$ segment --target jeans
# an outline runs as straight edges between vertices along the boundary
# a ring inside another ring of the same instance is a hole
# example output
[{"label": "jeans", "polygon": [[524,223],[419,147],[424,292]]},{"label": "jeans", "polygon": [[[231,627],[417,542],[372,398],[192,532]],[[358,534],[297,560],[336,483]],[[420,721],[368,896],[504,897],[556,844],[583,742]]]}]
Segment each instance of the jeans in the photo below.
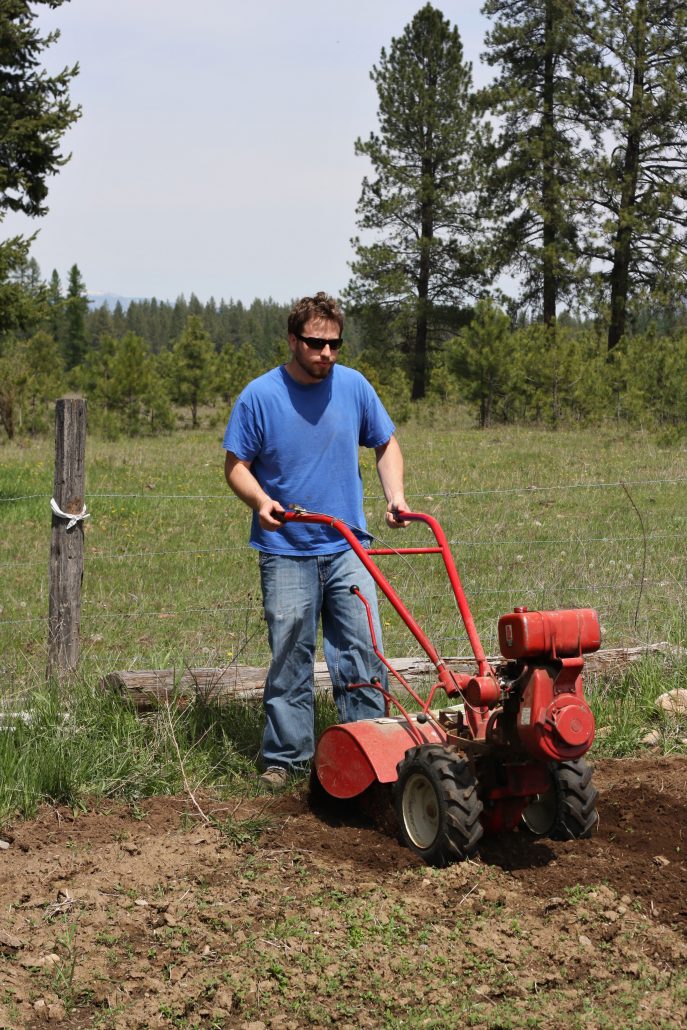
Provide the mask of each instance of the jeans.
[{"label": "jeans", "polygon": [[276,555],[260,552],[259,560],[264,608],[272,657],[264,692],[265,725],[262,748],[264,766],[303,767],[314,755],[314,690],[313,669],[319,622],[321,617],[325,658],[333,686],[334,698],[341,722],[380,717],[384,714],[384,699],[379,691],[371,687],[348,691],[345,686],[379,677],[383,687],[387,684],[386,668],[373,651],[366,610],[360,599],[350,592],[351,585],[356,584],[371,607],[378,647],[381,651],[381,633],[374,580],[351,549],[334,554],[303,557]]}]

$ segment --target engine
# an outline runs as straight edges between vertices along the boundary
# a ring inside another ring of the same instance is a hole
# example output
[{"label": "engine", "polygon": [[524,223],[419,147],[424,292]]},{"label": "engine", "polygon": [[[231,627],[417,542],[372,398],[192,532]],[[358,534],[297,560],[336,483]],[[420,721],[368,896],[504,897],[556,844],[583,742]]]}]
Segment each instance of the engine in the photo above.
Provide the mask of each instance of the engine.
[{"label": "engine", "polygon": [[520,607],[499,619],[498,630],[501,651],[507,662],[508,677],[504,709],[515,716],[515,736],[526,752],[535,759],[562,761],[579,758],[591,747],[595,732],[594,717],[584,697],[582,677],[585,655],[600,648],[601,639],[598,615],[593,609],[582,609],[532,612]]}]

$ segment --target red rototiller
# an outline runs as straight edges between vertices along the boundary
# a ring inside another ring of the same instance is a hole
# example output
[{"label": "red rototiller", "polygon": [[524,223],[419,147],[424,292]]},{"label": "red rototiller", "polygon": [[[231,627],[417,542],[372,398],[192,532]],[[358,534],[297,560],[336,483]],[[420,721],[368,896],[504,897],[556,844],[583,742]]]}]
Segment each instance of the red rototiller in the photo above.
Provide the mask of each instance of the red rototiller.
[{"label": "red rototiller", "polygon": [[[316,747],[313,776],[327,795],[337,799],[357,798],[375,783],[391,785],[402,841],[431,865],[442,865],[473,855],[482,836],[523,827],[534,835],[562,839],[589,838],[596,822],[596,797],[591,768],[582,758],[594,741],[594,717],[583,695],[583,656],[600,648],[600,628],[597,613],[590,609],[531,611],[519,606],[498,620],[498,637],[503,659],[491,665],[484,653],[445,534],[436,519],[424,513],[397,512],[398,520],[424,522],[435,536],[436,547],[365,548],[348,525],[330,516],[297,510],[284,515],[289,522],[327,524],[343,535],[433,663],[438,678],[424,700],[379,651],[368,602],[355,584],[350,587],[367,610],[372,646],[380,661],[417,704],[412,713],[378,681],[348,687],[375,686],[385,696],[386,717],[334,725],[324,731]],[[441,554],[476,662],[474,675],[450,671],[372,557],[393,554]],[[437,708],[437,694],[451,703]]]}]

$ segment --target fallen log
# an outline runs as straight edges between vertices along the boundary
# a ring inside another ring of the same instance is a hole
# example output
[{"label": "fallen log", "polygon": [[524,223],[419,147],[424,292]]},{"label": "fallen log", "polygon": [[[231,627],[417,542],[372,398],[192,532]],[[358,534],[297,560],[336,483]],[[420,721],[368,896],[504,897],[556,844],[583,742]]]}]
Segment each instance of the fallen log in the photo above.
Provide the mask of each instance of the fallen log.
[{"label": "fallen log", "polygon": [[[112,690],[128,698],[139,711],[151,711],[169,703],[182,707],[195,698],[221,705],[236,701],[253,701],[261,698],[267,672],[266,668],[232,664],[224,668],[195,668],[156,670],[117,671],[109,673],[100,680],[100,687],[107,691]],[[666,641],[637,647],[605,649],[585,656],[585,670],[587,675],[607,675],[620,672],[628,665],[651,654],[679,656],[685,650]],[[390,660],[390,664],[412,685],[418,686],[423,679],[435,680],[434,666],[427,659],[406,657]],[[316,662],[314,673],[315,692],[320,693],[331,691],[331,683],[325,662]],[[470,655],[444,658],[446,666],[453,672],[471,672],[475,670],[475,661]],[[502,659],[496,657],[489,660],[496,663]]]}]

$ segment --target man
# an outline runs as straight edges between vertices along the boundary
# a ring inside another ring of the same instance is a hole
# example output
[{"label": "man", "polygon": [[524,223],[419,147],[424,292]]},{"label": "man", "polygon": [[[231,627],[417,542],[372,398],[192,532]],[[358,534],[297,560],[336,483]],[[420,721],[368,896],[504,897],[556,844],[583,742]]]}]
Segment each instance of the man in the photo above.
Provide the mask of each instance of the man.
[{"label": "man", "polygon": [[290,505],[333,516],[346,522],[362,540],[367,540],[358,457],[359,444],[374,449],[378,473],[387,502],[387,523],[394,528],[405,525],[394,517],[394,510],[407,510],[403,482],[403,461],[393,424],[371,385],[357,371],[337,364],[343,329],[343,316],[335,301],[323,292],[296,302],[288,317],[289,362],[252,381],[236,400],[224,437],[226,481],[237,496],[253,510],[250,544],[258,550],[264,608],[272,657],[264,692],[266,723],[262,742],[263,786],[274,790],[286,783],[289,773],[304,770],[315,750],[313,668],[319,621],[323,630],[324,651],[341,722],[378,717],[385,711],[382,695],[372,687],[346,691],[347,684],[369,682],[374,675],[386,683],[386,670],[372,650],[365,606],[349,590],[356,583],[371,605],[378,642],[381,638],[374,581],[343,537],[329,526],[282,523],[283,514]]}]

